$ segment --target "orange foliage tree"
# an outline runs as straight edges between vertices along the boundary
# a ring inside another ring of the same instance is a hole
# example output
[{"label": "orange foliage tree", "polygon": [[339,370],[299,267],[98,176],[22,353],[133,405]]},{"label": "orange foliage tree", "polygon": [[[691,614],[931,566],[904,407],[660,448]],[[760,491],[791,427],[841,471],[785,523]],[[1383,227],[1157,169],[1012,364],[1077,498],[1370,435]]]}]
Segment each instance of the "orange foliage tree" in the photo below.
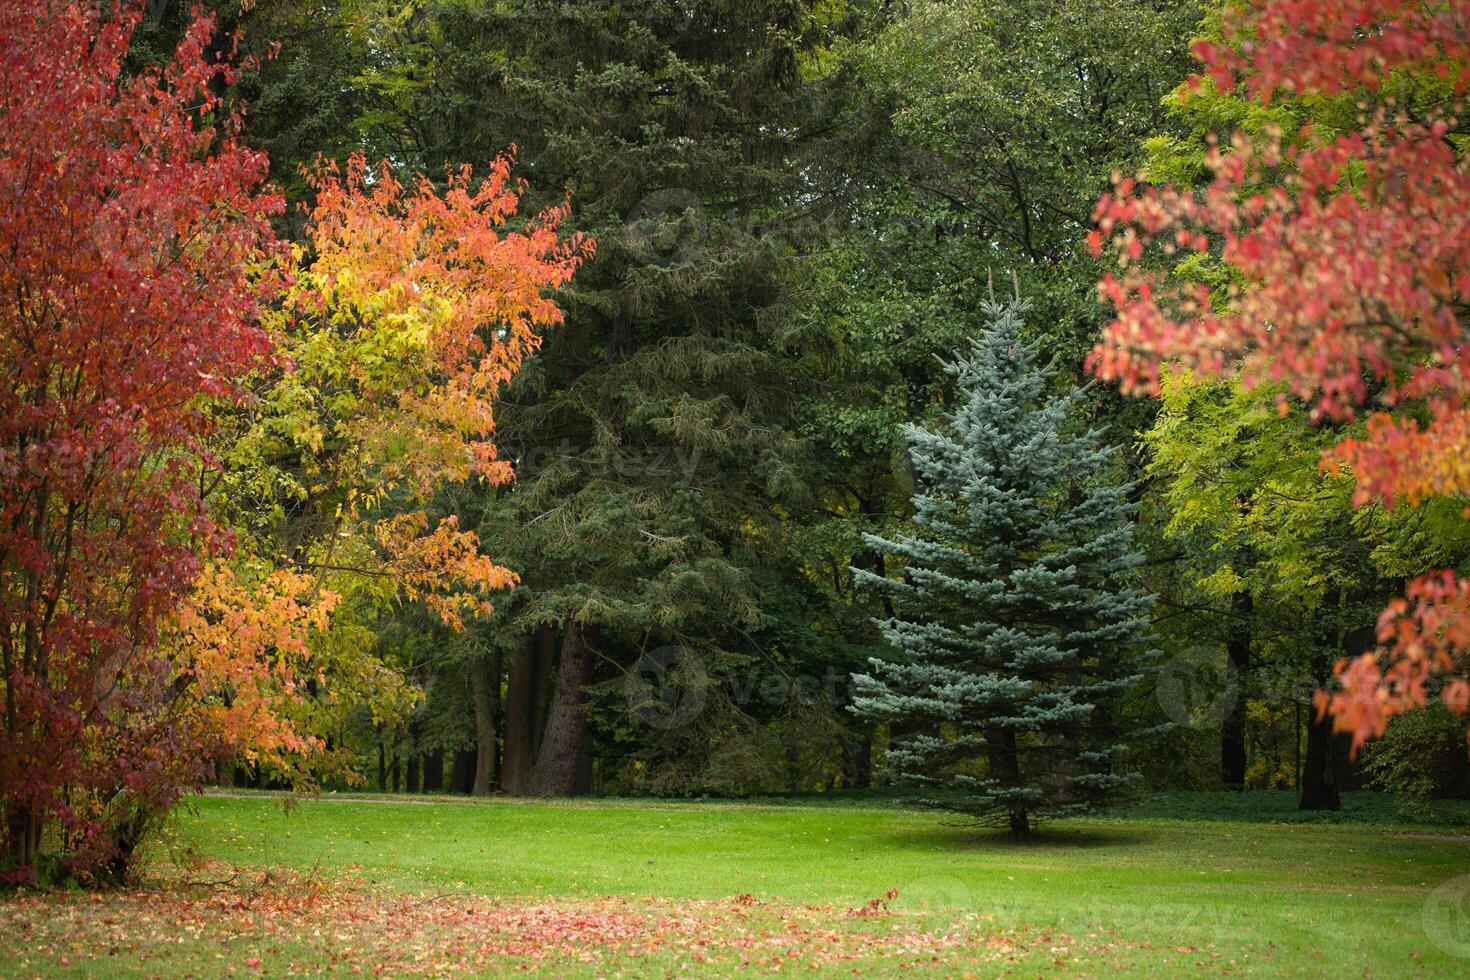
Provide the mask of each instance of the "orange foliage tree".
[{"label": "orange foliage tree", "polygon": [[[1358,123],[1331,137],[1308,124],[1296,132],[1254,138],[1241,132],[1206,158],[1214,179],[1202,193],[1123,180],[1098,204],[1093,251],[1111,246],[1121,270],[1100,281],[1101,296],[1117,313],[1091,357],[1095,372],[1135,392],[1155,392],[1162,363],[1177,363],[1215,375],[1239,371],[1245,381],[1282,381],[1322,419],[1350,421],[1366,413],[1364,437],[1343,441],[1327,454],[1323,465],[1353,474],[1358,503],[1470,495],[1470,335],[1470,174],[1464,161],[1466,92],[1470,77],[1470,0],[1249,0],[1223,10],[1223,43],[1196,46],[1206,74],[1192,82],[1228,91],[1242,84],[1247,97],[1267,103],[1276,98],[1360,98]],[[1342,689],[1317,700],[1357,745],[1380,733],[1392,715],[1425,702],[1434,678],[1448,707],[1462,713],[1470,702],[1470,685],[1454,673],[1470,643],[1470,583],[1448,570],[1415,579],[1379,618],[1377,651],[1337,665]],[[1215,251],[1238,274],[1223,296],[1200,283],[1158,273],[1144,255],[1148,246],[1173,255]]]},{"label": "orange foliage tree", "polygon": [[410,703],[413,691],[371,655],[373,611],[406,602],[421,604],[451,631],[490,611],[489,595],[514,585],[515,575],[480,552],[478,538],[450,516],[434,521],[426,508],[443,485],[470,479],[498,485],[512,476],[494,445],[493,400],[562,313],[547,291],[566,282],[593,244],[587,239],[558,235],[566,207],[549,209],[512,231],[521,193],[506,154],[478,181],[468,167],[451,172],[443,192],[421,176],[405,183],[386,164],[372,169],[361,156],[317,170],[305,244],[296,250],[288,292],[272,317],[287,364],[258,374],[251,404],[224,414],[214,440],[225,471],[211,499],[239,532],[241,547],[233,568],[219,568],[197,600],[220,615],[252,616],[239,582],[252,581],[278,612],[310,618],[328,601],[333,615],[309,643],[290,646],[274,672],[249,678],[256,698],[276,699],[267,716],[291,723],[271,736],[245,726],[239,744],[276,776],[307,783],[316,770],[344,771],[324,746],[353,707],[366,701],[376,717],[393,717]]}]

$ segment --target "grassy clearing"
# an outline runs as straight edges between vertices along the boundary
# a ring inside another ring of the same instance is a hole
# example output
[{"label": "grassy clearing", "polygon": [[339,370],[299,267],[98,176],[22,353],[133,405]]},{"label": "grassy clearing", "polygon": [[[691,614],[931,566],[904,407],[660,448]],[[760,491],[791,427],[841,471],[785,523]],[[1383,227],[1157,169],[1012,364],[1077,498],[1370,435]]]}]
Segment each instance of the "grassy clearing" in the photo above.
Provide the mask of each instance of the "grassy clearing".
[{"label": "grassy clearing", "polygon": [[[202,798],[180,818],[154,859],[156,876],[142,893],[34,897],[0,903],[0,975],[87,972],[105,958],[112,972],[168,973],[372,968],[509,972],[538,965],[557,973],[716,974],[737,967],[890,973],[903,968],[983,975],[1243,973],[1261,975],[1464,975],[1470,965],[1470,931],[1452,900],[1470,899],[1470,883],[1440,887],[1470,870],[1470,838],[1451,826],[1414,825],[1367,795],[1350,800],[1345,822],[1253,822],[1232,818],[1233,798],[1173,797],[1113,817],[1059,823],[1029,844],[894,805],[702,804],[608,801],[574,803],[307,801],[287,811],[273,798]],[[1256,799],[1254,809],[1274,815],[1270,799]]]}]

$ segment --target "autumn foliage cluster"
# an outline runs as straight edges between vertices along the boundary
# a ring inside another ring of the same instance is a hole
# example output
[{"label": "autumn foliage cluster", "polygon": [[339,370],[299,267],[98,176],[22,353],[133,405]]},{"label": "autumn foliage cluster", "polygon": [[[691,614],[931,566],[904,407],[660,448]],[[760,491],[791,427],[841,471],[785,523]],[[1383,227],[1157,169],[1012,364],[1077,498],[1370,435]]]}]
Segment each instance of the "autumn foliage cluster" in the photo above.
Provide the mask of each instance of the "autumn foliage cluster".
[{"label": "autumn foliage cluster", "polygon": [[[421,506],[443,481],[508,478],[494,451],[491,399],[560,314],[544,291],[565,282],[591,243],[558,238],[556,210],[510,232],[519,194],[504,157],[478,182],[467,169],[451,174],[446,192],[353,159],[344,172],[321,171],[306,243],[288,247],[271,228],[284,203],[266,184],[267,158],[237,141],[238,122],[221,99],[236,71],[219,53],[214,21],[198,16],[166,68],[127,76],[122,63],[144,5],[15,0],[0,6],[0,399],[0,652],[3,656],[0,792],[5,876],[25,881],[53,860],[74,874],[120,875],[151,824],[217,763],[275,761],[280,771],[305,777],[326,746],[313,712],[330,697],[334,666],[371,685],[372,664],[352,663],[328,639],[358,580],[388,581],[400,601],[423,601],[451,627],[488,608],[486,595],[514,581],[451,521],[433,524]],[[228,502],[284,494],[315,503],[326,517],[281,535]]]},{"label": "autumn foliage cluster", "polygon": [[[1357,503],[1405,504],[1470,493],[1470,353],[1466,336],[1470,294],[1470,174],[1464,159],[1466,93],[1470,82],[1470,3],[1399,0],[1254,0],[1224,9],[1222,41],[1195,47],[1205,71],[1191,83],[1268,104],[1280,100],[1348,100],[1357,122],[1334,134],[1307,123],[1297,132],[1238,133],[1206,159],[1212,178],[1202,190],[1121,180],[1097,207],[1093,252],[1113,251],[1120,267],[1098,285],[1116,315],[1091,357],[1095,372],[1135,392],[1153,392],[1166,365],[1283,384],[1325,425],[1360,424],[1361,437],[1341,439],[1322,465],[1355,479]],[[1357,744],[1382,732],[1390,716],[1426,702],[1436,684],[1446,705],[1462,714],[1470,702],[1470,686],[1458,675],[1470,646],[1470,583],[1445,570],[1416,578],[1379,618],[1377,651],[1338,666],[1341,689],[1318,699]],[[1214,256],[1233,270],[1228,287],[1162,271],[1187,255]]]},{"label": "autumn foliage cluster", "polygon": [[[328,776],[348,780],[345,726],[352,711],[383,736],[398,730],[421,689],[379,655],[380,625],[394,616],[433,643],[469,627],[516,578],[446,506],[446,487],[502,485],[513,473],[498,451],[494,403],[563,314],[552,296],[593,252],[591,241],[564,232],[566,204],[527,216],[511,153],[425,177],[344,153],[305,175],[306,220],[291,223],[264,154],[245,144],[231,34],[200,14],[161,68],[133,49],[147,0],[0,1],[0,861],[0,880],[118,877],[179,795],[230,765],[300,788]],[[1097,205],[1090,250],[1117,263],[1098,285],[1111,320],[1090,358],[1092,370],[1133,393],[1152,393],[1175,366],[1280,392],[1335,441],[1320,463],[1362,506],[1407,508],[1470,496],[1470,105],[1470,0],[1230,0],[1210,19],[1189,92],[1297,126],[1250,126],[1212,145],[1198,183],[1175,187],[1122,176]],[[653,638],[697,625],[712,652],[757,620],[816,635],[807,609],[761,607],[759,576],[730,556],[770,551],[773,571],[829,565],[845,623],[847,568],[865,555],[815,545],[780,489],[828,479],[798,470],[784,364],[765,330],[771,250],[710,207],[679,262],[639,265],[637,235],[604,225],[611,273],[580,294],[589,318],[549,370],[535,411],[500,416],[509,433],[553,416],[579,450],[692,451],[682,485],[649,468],[622,482],[555,468],[536,493],[576,492],[585,521],[569,530],[521,509],[533,495],[478,497],[507,507],[479,523],[530,580],[554,579],[553,600],[517,612],[512,659],[469,671],[482,788],[499,740],[524,769],[542,732],[560,733],[550,758],[574,784],[586,742],[592,634],[630,663]],[[714,6],[680,24],[657,59],[621,18],[605,35],[537,14],[527,36],[493,52],[508,81],[493,95],[462,79],[422,103],[449,119],[478,98],[496,140],[513,120],[538,169],[592,197],[591,214],[619,214],[673,172],[711,205],[794,148],[746,94],[783,92],[798,30],[749,15],[780,56],[752,58],[740,4]],[[854,542],[908,497],[891,479],[887,440],[938,393],[910,391],[948,335],[907,334],[950,313],[894,313],[887,300],[840,310],[837,338],[858,345],[851,366],[806,364],[844,403],[814,406],[833,453],[872,476],[834,491]],[[1470,710],[1470,578],[1413,557],[1413,575],[1378,620],[1377,649],[1342,663],[1318,705],[1361,745],[1398,714],[1437,698],[1458,714]],[[953,151],[965,124],[1003,108],[1000,59],[975,72],[974,102],[935,100],[946,114],[898,113],[895,133]],[[554,74],[599,58],[621,87],[633,62],[666,61],[614,117]],[[1009,143],[994,161],[1019,196],[975,211],[1018,214],[1028,267],[1062,253],[1030,229],[1032,208]],[[968,19],[923,16],[900,26],[947,39],[889,67],[924,81],[934,54],[980,36]],[[759,212],[809,196],[824,172],[794,167],[737,189]],[[875,733],[841,726],[845,779],[868,786]],[[1067,141],[1023,113],[1010,128],[1044,155]],[[376,67],[386,88],[417,89],[422,65]],[[1059,243],[1079,227],[1074,208],[1044,205]],[[910,270],[924,301],[944,299],[920,257]],[[455,749],[454,741],[412,738],[412,758]],[[1168,39],[1188,10],[1145,20]],[[1158,70],[1171,86],[1189,69],[1172,56]],[[673,739],[664,761],[704,755]],[[608,622],[582,622],[570,607],[598,607]],[[1071,183],[1071,161],[1038,184]],[[502,671],[505,727],[494,728]],[[773,71],[731,72],[739,59]]]}]

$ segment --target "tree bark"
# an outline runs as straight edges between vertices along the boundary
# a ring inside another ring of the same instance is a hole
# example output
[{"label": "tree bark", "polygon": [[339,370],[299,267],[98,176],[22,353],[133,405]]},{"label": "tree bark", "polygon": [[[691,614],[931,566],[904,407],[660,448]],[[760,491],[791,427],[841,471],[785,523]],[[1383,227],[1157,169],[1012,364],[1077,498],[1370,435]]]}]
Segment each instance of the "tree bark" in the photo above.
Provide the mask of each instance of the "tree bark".
[{"label": "tree bark", "polygon": [[[1003,786],[1020,786],[1019,758],[1015,733],[1007,729],[992,731],[987,737],[991,774],[1000,780]],[[1011,804],[1007,812],[1009,828],[1012,834],[1018,837],[1026,835],[1029,831],[1029,814],[1023,804]]]},{"label": "tree bark", "polygon": [[1248,593],[1239,593],[1231,604],[1235,618],[1230,627],[1226,643],[1226,652],[1237,694],[1229,713],[1222,721],[1220,753],[1220,770],[1223,787],[1230,790],[1244,790],[1246,781],[1247,759],[1247,715],[1248,701],[1246,682],[1251,664],[1251,634],[1249,616],[1252,609],[1251,599]]},{"label": "tree bark", "polygon": [[472,793],[477,757],[477,752],[473,749],[466,750],[460,749],[455,752],[452,765],[451,790],[456,793],[468,794]]},{"label": "tree bark", "polygon": [[867,789],[871,786],[873,728],[865,728],[852,739],[844,739],[843,746],[844,755],[841,782],[844,789]]},{"label": "tree bark", "polygon": [[[886,573],[886,563],[882,553],[872,547],[865,547],[854,555],[851,564],[881,577]],[[865,518],[876,521],[880,519],[886,502],[881,496],[857,495],[859,513]],[[894,618],[895,608],[891,597],[885,589],[879,597],[883,613],[885,618]]]},{"label": "tree bark", "polygon": [[[423,754],[420,748],[420,743],[422,736],[423,718],[416,715],[411,717],[406,727],[407,741],[405,784],[405,792],[412,794],[420,793],[422,786],[423,762]],[[424,678],[418,677],[419,683],[424,684]]]},{"label": "tree bark", "polygon": [[42,822],[31,808],[12,803],[8,808],[6,815],[8,852],[14,867],[35,869],[39,856],[43,827]]},{"label": "tree bark", "polygon": [[137,856],[155,822],[157,814],[134,802],[126,790],[120,790],[105,806],[122,816],[117,818],[110,831],[113,842],[113,851],[104,864],[101,876],[102,880],[115,885],[125,884],[134,870]]},{"label": "tree bark", "polygon": [[530,695],[530,724],[531,758],[534,759],[540,750],[552,697],[552,671],[556,650],[556,630],[549,626],[541,626],[534,632],[532,640],[532,649]]},{"label": "tree bark", "polygon": [[1341,809],[1340,791],[1335,776],[1333,734],[1331,728],[1332,722],[1330,718],[1318,719],[1315,709],[1309,719],[1304,763],[1302,772],[1300,810],[1336,811]]},{"label": "tree bark", "polygon": [[[1341,810],[1341,790],[1345,788],[1348,776],[1342,739],[1333,733],[1331,717],[1320,718],[1314,708],[1309,714],[1307,740],[1301,782],[1300,810]],[[1375,632],[1372,626],[1364,626],[1346,633],[1343,639],[1343,652],[1349,659],[1372,649]],[[1324,685],[1331,679],[1330,659],[1325,649],[1320,649],[1312,658],[1313,677]]]},{"label": "tree bark", "polygon": [[517,794],[526,792],[534,758],[534,749],[531,732],[531,704],[533,639],[529,636],[513,648],[508,659],[505,705],[503,714],[504,728],[503,764],[501,770],[501,789],[508,793]]},{"label": "tree bark", "polygon": [[443,791],[444,785],[444,750],[440,747],[424,755],[424,765],[423,792],[428,793],[439,793]]},{"label": "tree bark", "polygon": [[500,667],[498,652],[486,662],[477,659],[470,664],[472,692],[474,703],[477,746],[475,771],[472,788],[473,796],[488,796],[494,788],[497,774],[497,723]]},{"label": "tree bark", "polygon": [[577,754],[573,791],[573,796],[584,796],[591,794],[594,781],[595,769],[595,760],[588,750],[590,739],[589,735],[584,731],[582,745]]},{"label": "tree bark", "polygon": [[577,783],[578,756],[586,731],[585,694],[583,689],[592,675],[593,655],[580,624],[571,621],[566,627],[554,691],[540,750],[530,778],[529,792],[535,795],[566,796],[574,794]]}]

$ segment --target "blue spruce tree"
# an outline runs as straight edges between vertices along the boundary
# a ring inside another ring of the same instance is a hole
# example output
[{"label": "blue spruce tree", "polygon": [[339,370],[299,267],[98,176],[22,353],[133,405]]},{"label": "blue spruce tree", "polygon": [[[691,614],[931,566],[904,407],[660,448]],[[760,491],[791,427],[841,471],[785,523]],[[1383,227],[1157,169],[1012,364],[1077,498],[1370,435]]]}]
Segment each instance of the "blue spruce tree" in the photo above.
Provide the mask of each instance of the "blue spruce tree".
[{"label": "blue spruce tree", "polygon": [[912,424],[905,431],[917,480],[911,535],[892,540],[868,535],[868,544],[898,561],[899,579],[853,568],[859,582],[890,593],[896,614],[877,623],[897,657],[871,661],[872,673],[853,677],[853,712],[890,726],[886,765],[901,782],[950,790],[927,802],[1027,833],[1035,821],[1090,810],[1125,788],[1131,779],[1113,770],[1124,737],[1119,701],[1149,658],[1149,597],[1131,582],[1143,556],[1133,542],[1128,487],[1113,479],[1115,447],[1103,445],[1098,431],[1081,428],[1074,412],[1085,389],[1050,394],[1050,369],[1037,365],[1037,348],[1019,337],[1027,302],[1019,299],[984,305],[988,325],[969,352],[945,367],[958,382],[955,410],[932,429]]}]

